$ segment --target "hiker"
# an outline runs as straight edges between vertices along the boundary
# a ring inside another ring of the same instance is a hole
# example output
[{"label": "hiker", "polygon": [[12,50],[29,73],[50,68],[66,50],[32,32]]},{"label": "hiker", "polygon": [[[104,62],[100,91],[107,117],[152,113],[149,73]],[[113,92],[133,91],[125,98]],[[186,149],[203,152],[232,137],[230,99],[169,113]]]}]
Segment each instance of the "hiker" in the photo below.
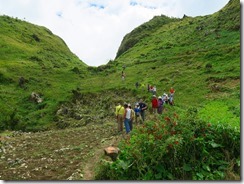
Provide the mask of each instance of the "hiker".
[{"label": "hiker", "polygon": [[173,95],[171,94],[170,93],[169,99],[170,100],[168,100],[170,105],[174,105]]},{"label": "hiker", "polygon": [[149,88],[149,90],[152,94],[153,92],[153,88],[152,84]]},{"label": "hiker", "polygon": [[125,78],[125,74],[124,71],[122,71],[122,75],[121,75],[123,82]]},{"label": "hiker", "polygon": [[162,97],[163,103],[166,104],[164,103],[168,104],[168,96],[165,92]]},{"label": "hiker", "polygon": [[124,124],[126,131],[127,134],[131,131],[130,128],[131,115],[131,113],[132,115],[131,110],[128,106],[128,104],[124,104],[125,111],[124,114]]},{"label": "hiker", "polygon": [[175,91],[173,87],[171,87],[169,93],[170,91],[170,94],[174,95]]},{"label": "hiker", "polygon": [[130,127],[131,132],[133,128],[133,124],[135,117],[135,111],[132,109],[131,104],[128,104],[128,106],[131,110],[131,119],[129,123]]},{"label": "hiker", "polygon": [[156,114],[157,112],[158,105],[158,101],[156,97],[156,95],[153,95],[151,102],[152,104],[152,108],[153,114]]},{"label": "hiker", "polygon": [[158,106],[157,110],[158,114],[162,114],[163,108],[163,101],[161,96],[159,96],[158,99]]},{"label": "hiker", "polygon": [[156,86],[154,86],[152,90],[153,95],[156,95]]},{"label": "hiker", "polygon": [[145,121],[145,110],[147,109],[147,105],[143,102],[143,99],[140,99],[139,104],[140,107],[142,120]]},{"label": "hiker", "polygon": [[175,91],[173,87],[171,87],[169,93],[170,91],[170,95],[169,100],[170,105],[174,105],[174,101],[173,98]]},{"label": "hiker", "polygon": [[137,88],[139,87],[139,83],[137,81],[135,84],[136,89]]},{"label": "hiker", "polygon": [[117,122],[118,124],[118,133],[122,132],[123,130],[123,118],[125,109],[124,108],[121,104],[120,101],[116,107],[115,113]]},{"label": "hiker", "polygon": [[135,114],[135,121],[136,125],[140,124],[138,122],[139,119],[141,123],[142,121],[141,114],[141,110],[139,104],[140,103],[136,103],[134,110]]}]

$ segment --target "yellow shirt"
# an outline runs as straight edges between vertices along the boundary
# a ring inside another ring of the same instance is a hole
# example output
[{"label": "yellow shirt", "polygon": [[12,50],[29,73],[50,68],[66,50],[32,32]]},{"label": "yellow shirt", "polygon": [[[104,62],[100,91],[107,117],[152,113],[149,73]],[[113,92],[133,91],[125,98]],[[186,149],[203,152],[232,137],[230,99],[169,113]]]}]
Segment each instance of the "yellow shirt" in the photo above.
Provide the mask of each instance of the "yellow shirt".
[{"label": "yellow shirt", "polygon": [[119,105],[117,106],[116,107],[115,115],[117,116],[118,115],[124,115],[124,113],[125,111],[123,106]]}]

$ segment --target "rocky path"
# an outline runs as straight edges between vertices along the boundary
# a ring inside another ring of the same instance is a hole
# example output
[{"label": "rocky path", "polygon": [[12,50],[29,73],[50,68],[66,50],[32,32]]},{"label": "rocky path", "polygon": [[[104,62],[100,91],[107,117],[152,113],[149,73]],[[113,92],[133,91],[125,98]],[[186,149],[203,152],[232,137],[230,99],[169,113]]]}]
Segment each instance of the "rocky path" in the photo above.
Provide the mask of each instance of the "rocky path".
[{"label": "rocky path", "polygon": [[1,135],[0,141],[0,179],[3,180],[93,180],[95,169],[94,165],[100,160],[104,153],[104,148],[109,146],[112,144],[117,144],[120,138],[115,135],[116,129],[116,123],[106,123],[108,124],[96,125],[88,125],[84,127],[63,130],[51,131],[36,133],[28,133],[12,132],[6,135]]}]

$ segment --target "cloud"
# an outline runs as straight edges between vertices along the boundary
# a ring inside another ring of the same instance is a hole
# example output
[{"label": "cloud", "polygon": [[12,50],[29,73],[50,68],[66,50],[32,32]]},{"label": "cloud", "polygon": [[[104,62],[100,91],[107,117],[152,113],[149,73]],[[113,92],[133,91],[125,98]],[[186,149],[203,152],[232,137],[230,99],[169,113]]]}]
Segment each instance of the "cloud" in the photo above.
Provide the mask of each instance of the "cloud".
[{"label": "cloud", "polygon": [[93,3],[90,3],[90,7],[94,7],[99,9],[103,9],[106,8],[102,5],[97,4]]},{"label": "cloud", "polygon": [[191,16],[205,15],[213,13],[221,9],[229,0],[154,0],[97,0],[54,0],[50,1],[44,0],[0,0],[0,14],[4,14],[26,20],[32,23],[44,26],[51,30],[55,34],[61,37],[67,44],[71,51],[77,55],[82,60],[90,66],[98,66],[107,63],[110,59],[114,59],[117,51],[122,40],[125,35],[141,24],[153,18],[153,16],[161,14],[172,17],[183,17],[184,14]]}]

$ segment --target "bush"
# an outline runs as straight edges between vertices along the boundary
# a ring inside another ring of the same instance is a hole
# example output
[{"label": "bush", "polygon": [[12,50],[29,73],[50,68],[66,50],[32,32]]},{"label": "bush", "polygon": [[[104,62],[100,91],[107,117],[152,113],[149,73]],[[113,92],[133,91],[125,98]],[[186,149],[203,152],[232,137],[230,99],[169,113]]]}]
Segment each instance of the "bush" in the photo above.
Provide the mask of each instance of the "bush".
[{"label": "bush", "polygon": [[184,115],[179,120],[179,116],[175,113],[169,116],[163,115],[160,120],[153,122],[147,122],[143,125],[133,130],[130,139],[123,141],[120,146],[121,152],[118,159],[114,163],[104,162],[100,166],[102,173],[97,172],[96,179],[123,180],[216,180],[233,179],[228,177],[227,172],[231,172],[238,176],[240,175],[240,165],[238,165],[240,158],[240,131],[229,126],[213,125],[209,122],[205,122],[197,118],[197,109],[192,108]]}]

